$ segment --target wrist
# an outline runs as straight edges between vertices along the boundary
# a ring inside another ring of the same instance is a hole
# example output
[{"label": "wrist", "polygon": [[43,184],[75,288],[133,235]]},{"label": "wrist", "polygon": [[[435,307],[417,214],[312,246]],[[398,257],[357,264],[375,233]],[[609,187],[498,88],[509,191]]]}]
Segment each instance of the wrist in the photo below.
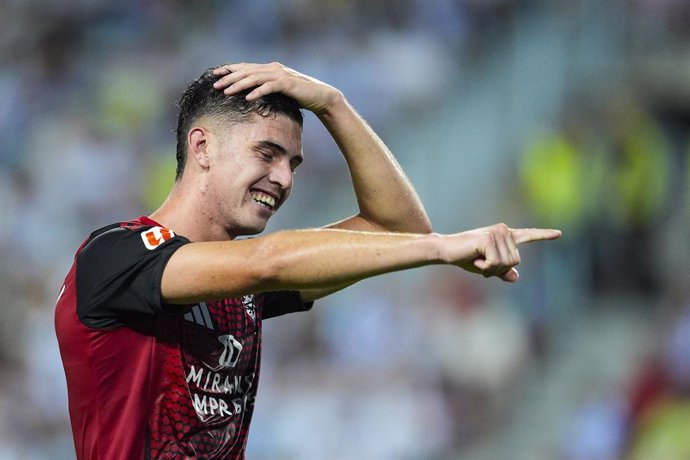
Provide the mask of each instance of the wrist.
[{"label": "wrist", "polygon": [[339,90],[333,87],[326,99],[326,103],[323,108],[323,109],[316,113],[315,114],[321,121],[325,123],[336,118],[348,110],[352,110],[347,101],[343,93]]},{"label": "wrist", "polygon": [[429,264],[449,264],[444,242],[446,237],[444,235],[437,233],[428,233],[423,236],[424,241],[427,243],[427,260]]}]

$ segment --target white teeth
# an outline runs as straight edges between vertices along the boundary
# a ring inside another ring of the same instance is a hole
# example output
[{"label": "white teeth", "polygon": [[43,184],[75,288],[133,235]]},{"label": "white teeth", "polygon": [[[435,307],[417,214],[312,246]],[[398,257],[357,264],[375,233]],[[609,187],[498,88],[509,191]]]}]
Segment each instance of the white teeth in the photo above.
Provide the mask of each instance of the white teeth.
[{"label": "white teeth", "polygon": [[261,203],[272,209],[275,207],[276,201],[272,196],[264,194],[265,193],[257,192],[259,193],[254,193],[253,192],[252,197],[256,202]]}]

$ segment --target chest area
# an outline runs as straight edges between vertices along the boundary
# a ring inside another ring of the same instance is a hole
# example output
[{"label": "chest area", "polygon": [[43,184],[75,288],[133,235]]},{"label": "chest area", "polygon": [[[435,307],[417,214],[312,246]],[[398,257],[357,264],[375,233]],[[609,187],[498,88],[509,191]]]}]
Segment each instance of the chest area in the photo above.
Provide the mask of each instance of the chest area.
[{"label": "chest area", "polygon": [[210,371],[235,374],[244,370],[251,370],[258,358],[261,335],[261,324],[257,312],[262,298],[253,295],[216,301],[201,302],[187,311],[179,321],[180,331],[179,344],[186,365],[201,365]]}]

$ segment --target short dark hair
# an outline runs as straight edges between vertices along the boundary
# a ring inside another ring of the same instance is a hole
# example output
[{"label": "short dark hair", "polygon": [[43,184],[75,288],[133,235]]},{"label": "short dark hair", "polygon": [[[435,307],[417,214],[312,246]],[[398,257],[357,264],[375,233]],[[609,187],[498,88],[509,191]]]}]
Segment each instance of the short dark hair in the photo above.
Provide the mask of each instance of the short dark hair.
[{"label": "short dark hair", "polygon": [[178,103],[179,111],[176,133],[177,140],[176,155],[177,162],[176,181],[181,178],[185,168],[187,153],[187,134],[193,123],[204,115],[221,116],[230,123],[248,122],[254,114],[266,117],[282,114],[303,126],[303,116],[299,104],[292,98],[280,93],[273,93],[252,101],[247,101],[246,96],[251,89],[229,96],[213,87],[214,82],[221,77],[213,74],[213,68],[209,68],[202,75],[187,86]]}]

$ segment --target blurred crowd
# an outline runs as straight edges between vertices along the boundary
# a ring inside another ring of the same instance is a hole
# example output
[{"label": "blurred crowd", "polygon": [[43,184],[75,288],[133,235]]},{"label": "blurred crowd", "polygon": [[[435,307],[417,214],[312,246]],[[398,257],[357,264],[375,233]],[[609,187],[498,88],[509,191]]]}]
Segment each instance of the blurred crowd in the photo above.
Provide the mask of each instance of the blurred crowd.
[{"label": "blurred crowd", "polygon": [[[690,4],[683,0],[550,1],[474,0],[286,0],[114,1],[6,0],[0,8],[0,284],[3,318],[0,327],[0,459],[68,459],[74,456],[67,412],[65,383],[53,329],[54,301],[78,244],[96,227],[152,212],[161,202],[174,178],[175,101],[187,83],[220,62],[278,61],[338,87],[392,147],[415,184],[438,231],[448,232],[496,222],[562,228],[565,238],[548,248],[525,248],[522,282],[510,287],[437,267],[372,279],[319,302],[313,312],[266,321],[263,368],[248,456],[253,459],[561,458],[565,460],[689,458],[690,454],[690,82],[687,58],[690,47]],[[324,225],[355,211],[345,168],[335,146],[313,116],[305,118],[304,162],[292,199],[276,217],[272,228]],[[483,123],[480,131],[469,128],[471,119]]]}]

